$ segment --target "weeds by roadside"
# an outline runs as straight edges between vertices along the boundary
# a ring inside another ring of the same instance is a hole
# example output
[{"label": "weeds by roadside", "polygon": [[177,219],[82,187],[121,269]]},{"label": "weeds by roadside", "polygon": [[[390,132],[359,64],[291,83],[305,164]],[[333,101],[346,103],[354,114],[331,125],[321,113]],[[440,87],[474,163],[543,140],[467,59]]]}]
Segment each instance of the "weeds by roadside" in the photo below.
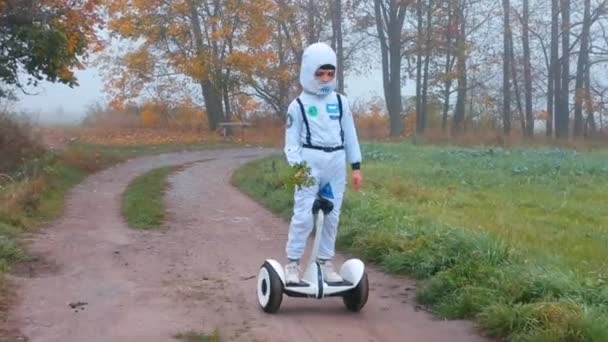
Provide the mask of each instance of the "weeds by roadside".
[{"label": "weeds by roadside", "polygon": [[179,340],[186,342],[220,342],[220,335],[217,329],[210,334],[191,331],[177,334],[173,337]]},{"label": "weeds by roadside", "polygon": [[132,227],[145,230],[159,228],[163,221],[165,216],[165,208],[163,204],[163,195],[166,188],[167,177],[178,168],[175,167],[163,167],[149,172],[134,179],[127,187],[122,197],[122,213],[128,224]]}]

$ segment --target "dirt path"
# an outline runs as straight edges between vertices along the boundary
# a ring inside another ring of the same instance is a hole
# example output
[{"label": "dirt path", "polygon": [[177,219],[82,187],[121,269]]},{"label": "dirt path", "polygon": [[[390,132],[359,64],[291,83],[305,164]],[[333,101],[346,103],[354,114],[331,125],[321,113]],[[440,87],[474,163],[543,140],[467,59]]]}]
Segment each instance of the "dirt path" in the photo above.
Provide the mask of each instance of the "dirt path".
[{"label": "dirt path", "polygon": [[[212,332],[216,327],[224,341],[482,341],[469,322],[435,320],[428,314],[417,309],[414,301],[413,284],[410,280],[386,276],[372,268],[368,269],[371,288],[368,304],[360,314],[347,312],[338,297],[320,301],[285,297],[280,312],[275,315],[264,314],[258,309],[255,293],[255,276],[264,259],[270,256],[282,260],[287,230],[285,222],[267,211],[229,185],[230,172],[252,157],[267,154],[270,150],[250,149],[177,153],[135,159],[89,177],[70,193],[65,215],[31,239],[30,250],[47,261],[18,276],[20,303],[13,312],[14,322],[30,341],[94,342],[99,341],[174,341],[173,335],[182,331]],[[134,231],[126,226],[120,215],[120,194],[135,176],[157,167],[190,163],[170,178],[171,187],[166,199],[171,216],[162,231],[150,232]]]}]

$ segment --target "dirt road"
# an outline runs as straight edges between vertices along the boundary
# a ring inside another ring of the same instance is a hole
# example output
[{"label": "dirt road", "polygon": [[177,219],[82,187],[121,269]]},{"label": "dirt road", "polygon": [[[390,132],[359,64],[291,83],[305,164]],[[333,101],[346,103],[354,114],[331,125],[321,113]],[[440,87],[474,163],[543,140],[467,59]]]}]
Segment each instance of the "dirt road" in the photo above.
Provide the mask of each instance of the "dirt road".
[{"label": "dirt road", "polygon": [[[285,297],[280,312],[275,315],[263,314],[256,304],[255,277],[264,259],[270,256],[282,260],[288,224],[264,209],[229,184],[230,173],[237,167],[251,158],[275,152],[261,149],[175,153],[134,159],[89,177],[69,194],[65,215],[31,238],[29,250],[44,261],[36,263],[17,277],[19,302],[12,314],[12,321],[30,341],[92,342],[99,341],[173,341],[176,333],[187,331],[210,332],[217,329],[223,341],[484,341],[469,322],[436,320],[427,313],[416,308],[412,280],[386,276],[372,268],[368,268],[371,290],[367,306],[358,315],[348,312],[338,297],[320,301]],[[159,166],[187,164],[184,168],[170,177],[170,188],[165,198],[170,214],[161,231],[143,232],[130,229],[120,217],[120,195],[134,177]]]}]

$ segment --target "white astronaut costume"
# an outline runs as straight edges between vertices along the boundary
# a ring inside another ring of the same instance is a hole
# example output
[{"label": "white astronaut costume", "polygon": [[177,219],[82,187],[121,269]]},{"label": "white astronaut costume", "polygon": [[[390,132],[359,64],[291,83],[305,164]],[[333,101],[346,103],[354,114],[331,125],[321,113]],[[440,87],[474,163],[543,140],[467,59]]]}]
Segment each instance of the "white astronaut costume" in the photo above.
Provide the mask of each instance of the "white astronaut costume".
[{"label": "white astronaut costume", "polygon": [[300,75],[300,82],[304,90],[298,98],[291,102],[288,108],[284,151],[288,163],[292,166],[297,163],[305,162],[311,167],[311,175],[316,181],[313,186],[295,190],[293,215],[291,219],[286,247],[287,258],[291,261],[286,267],[286,277],[298,283],[300,278],[294,278],[298,273],[293,269],[298,267],[297,262],[303,255],[307,239],[313,227],[312,205],[318,193],[333,202],[333,210],[326,217],[319,249],[319,258],[325,265],[327,272],[325,276],[330,281],[342,281],[341,277],[331,267],[330,259],[334,256],[334,250],[340,213],[346,181],[346,162],[350,163],[353,169],[360,169],[361,153],[353,118],[347,99],[334,91],[336,82],[335,77],[329,83],[323,83],[315,78],[315,71],[324,65],[336,66],[336,55],[332,48],[323,43],[315,43],[308,47],[303,54]]}]

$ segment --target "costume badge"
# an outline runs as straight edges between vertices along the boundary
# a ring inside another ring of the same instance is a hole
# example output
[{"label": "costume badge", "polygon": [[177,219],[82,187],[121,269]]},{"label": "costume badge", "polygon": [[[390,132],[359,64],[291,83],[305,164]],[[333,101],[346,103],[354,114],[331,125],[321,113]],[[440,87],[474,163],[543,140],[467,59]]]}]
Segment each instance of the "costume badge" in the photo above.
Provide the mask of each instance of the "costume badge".
[{"label": "costume badge", "polygon": [[327,113],[331,114],[335,113],[339,113],[339,108],[338,104],[334,103],[329,103],[326,105],[326,109]]},{"label": "costume badge", "polygon": [[312,117],[314,117],[318,115],[318,110],[316,106],[310,106],[308,110],[308,115]]},{"label": "costume badge", "polygon": [[291,127],[293,123],[293,118],[290,113],[289,115],[288,113],[286,121],[286,125],[287,129],[291,128]]}]

